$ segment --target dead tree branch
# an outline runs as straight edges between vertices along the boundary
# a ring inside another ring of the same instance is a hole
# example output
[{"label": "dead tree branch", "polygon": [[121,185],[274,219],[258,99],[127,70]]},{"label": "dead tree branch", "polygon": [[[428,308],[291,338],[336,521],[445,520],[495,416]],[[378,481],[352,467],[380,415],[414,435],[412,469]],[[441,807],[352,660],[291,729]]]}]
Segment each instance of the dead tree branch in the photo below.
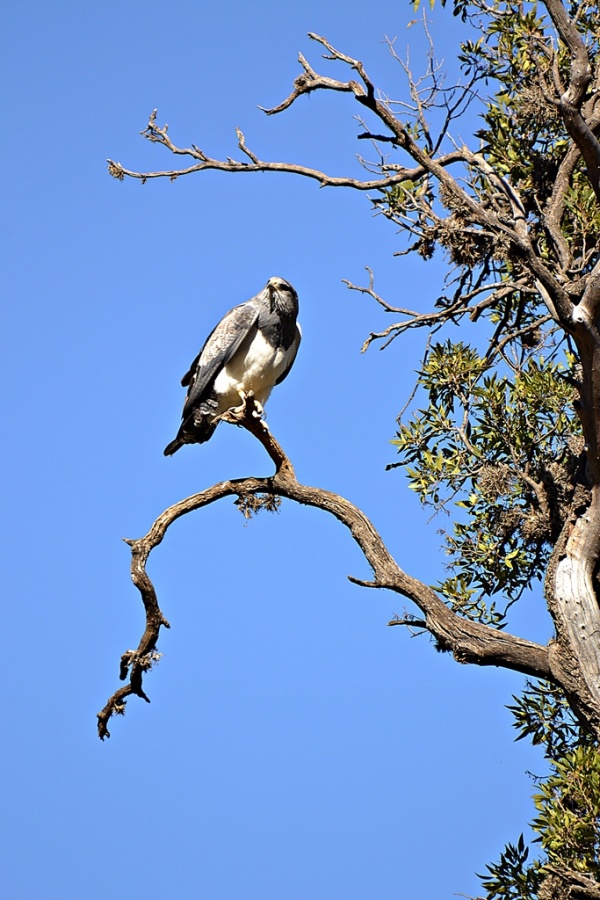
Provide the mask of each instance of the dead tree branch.
[{"label": "dead tree branch", "polygon": [[224,416],[225,420],[246,428],[262,443],[276,468],[274,475],[266,478],[251,477],[220,482],[173,505],[159,515],[146,535],[140,539],[127,541],[132,550],[131,577],[141,594],[146,612],[146,628],[137,650],[125,652],[121,660],[120,678],[125,681],[129,672],[129,683],[114,693],[98,716],[98,733],[101,738],[109,737],[108,723],[113,714],[123,714],[126,696],[134,694],[149,702],[142,686],[143,675],[151,666],[156,656],[156,647],[161,626],[170,627],[159,606],[156,593],[145,569],[151,551],[162,542],[170,525],[182,516],[229,496],[237,496],[239,504],[245,504],[250,496],[262,506],[271,505],[274,497],[284,498],[328,512],[346,526],[362,552],[375,577],[369,582],[358,581],[370,587],[389,589],[413,601],[425,618],[417,620],[435,639],[439,648],[451,652],[458,662],[505,667],[537,678],[554,680],[550,666],[548,648],[467,619],[463,619],[446,606],[432,588],[404,572],[392,557],[378,532],[364,513],[343,497],[326,490],[301,484],[296,478],[290,461],[265,424],[256,417],[253,397],[248,397],[241,413],[230,412]]},{"label": "dead tree branch", "polygon": [[[393,166],[393,174],[373,179],[364,180],[341,176],[333,176],[316,169],[292,163],[261,160],[247,145],[243,132],[237,127],[238,149],[252,162],[237,161],[230,158],[220,160],[210,157],[194,144],[185,148],[176,146],[168,135],[168,124],[160,128],[156,123],[156,108],[151,114],[146,128],[140,133],[153,143],[161,144],[174,154],[197,160],[195,164],[184,168],[142,172],[135,171],[125,168],[121,163],[108,159],[108,171],[111,176],[121,181],[128,177],[139,180],[143,183],[150,179],[167,178],[173,181],[182,176],[206,170],[214,170],[232,173],[275,172],[299,175],[318,181],[321,187],[344,187],[362,191],[381,190],[389,188],[406,180],[417,180],[427,172],[422,166],[405,167],[401,166]],[[447,166],[462,159],[461,152],[453,151],[438,159],[440,165]],[[269,114],[281,111],[277,108],[272,110],[264,110]]]},{"label": "dead tree branch", "polygon": [[[573,302],[561,278],[557,278],[538,253],[535,241],[528,230],[522,201],[516,189],[495,173],[480,153],[474,153],[464,146],[456,147],[449,153],[438,153],[439,140],[428,146],[421,146],[409,127],[394,114],[391,102],[378,96],[362,62],[335,49],[324,37],[311,33],[308,37],[325,47],[325,60],[340,62],[353,70],[359,78],[341,81],[317,73],[303,55],[298,56],[303,71],[295,80],[293,90],[282,103],[264,111],[271,116],[290,108],[300,97],[318,90],[348,93],[384,127],[378,138],[391,143],[408,157],[409,165],[389,164],[382,160],[378,167],[380,177],[363,180],[351,177],[333,176],[316,169],[291,163],[262,161],[247,145],[243,133],[237,128],[238,147],[245,157],[244,161],[213,159],[195,145],[184,149],[175,145],[168,134],[168,126],[158,127],[154,110],[142,134],[153,143],[159,143],[176,155],[189,157],[194,163],[186,168],[141,173],[127,169],[119,163],[109,160],[109,172],[118,180],[131,176],[144,182],[151,178],[167,177],[173,180],[183,175],[208,169],[234,173],[268,171],[296,174],[315,180],[323,187],[347,187],[362,191],[384,192],[397,187],[402,193],[402,183],[423,183],[423,196],[406,196],[407,201],[416,202],[424,217],[440,225],[427,198],[427,179],[435,181],[445,198],[444,205],[470,218],[474,239],[481,238],[508,243],[550,299],[549,310],[566,330],[572,330]],[[454,177],[448,169],[455,164],[476,172],[490,183],[509,206],[510,216],[505,215],[500,201],[494,206],[487,205],[463,185],[461,177]],[[457,108],[451,104],[442,130],[445,135]],[[375,131],[369,128],[366,133],[376,135]],[[411,231],[410,222],[402,223]],[[550,228],[555,224],[551,217]]]}]

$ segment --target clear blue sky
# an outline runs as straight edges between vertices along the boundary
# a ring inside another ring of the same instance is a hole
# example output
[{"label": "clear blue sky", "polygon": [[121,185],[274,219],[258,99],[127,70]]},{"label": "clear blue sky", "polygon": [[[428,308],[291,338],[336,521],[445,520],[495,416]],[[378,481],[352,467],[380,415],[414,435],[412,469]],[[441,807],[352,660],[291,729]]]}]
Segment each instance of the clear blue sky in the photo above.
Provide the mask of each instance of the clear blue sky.
[{"label": "clear blue sky", "polygon": [[[423,62],[423,43],[408,4],[339,2],[205,4],[179,1],[100,3],[7,0],[3,8],[2,66],[4,307],[3,346],[4,503],[3,776],[0,894],[11,900],[122,900],[140,894],[220,900],[393,900],[438,900],[479,891],[476,877],[531,816],[529,770],[541,771],[541,758],[522,742],[515,745],[506,705],[523,680],[506,672],[460,667],[426,641],[385,623],[404,608],[400,598],[352,586],[345,575],[369,578],[369,570],[343,528],[324,515],[285,503],[277,516],[263,514],[247,525],[229,500],[176,523],[148,566],[172,629],[161,636],[162,663],[146,680],[151,706],[133,698],[105,744],[96,737],[94,716],[117,686],[120,653],[137,644],[143,625],[141,602],[129,579],[129,551],[120,538],[141,536],[165,506],[222,478],[271,472],[263,452],[244,431],[222,425],[210,444],[161,456],[178,425],[183,395],[178,381],[217,318],[279,274],[299,290],[304,341],[293,373],[269,402],[269,424],[292,458],[301,480],[342,493],[366,510],[402,566],[431,583],[443,572],[437,521],[428,521],[398,471],[387,473],[396,416],[412,384],[422,339],[397,342],[385,352],[358,353],[366,334],[389,323],[380,309],[343,287],[342,277],[360,282],[371,265],[381,294],[416,308],[432,302],[444,272],[438,262],[422,269],[392,255],[401,246],[392,226],[372,215],[367,199],[290,177],[204,174],[173,183],[119,183],[106,175],[106,156],[137,169],[170,167],[169,154],[138,136],[154,106],[177,144],[195,143],[214,156],[237,155],[234,126],[244,129],[249,146],[263,158],[297,160],[337,174],[358,174],[355,109],[348,97],[313,95],[281,117],[268,118],[256,108],[281,102],[299,71],[298,50],[326,71],[306,31],[320,32],[343,51],[360,57],[386,94],[400,97],[405,85],[382,40],[397,35],[400,50],[411,40],[415,69]],[[452,60],[459,24],[440,8],[431,25],[442,55]],[[532,600],[517,624],[525,635],[548,637],[540,600]]]}]

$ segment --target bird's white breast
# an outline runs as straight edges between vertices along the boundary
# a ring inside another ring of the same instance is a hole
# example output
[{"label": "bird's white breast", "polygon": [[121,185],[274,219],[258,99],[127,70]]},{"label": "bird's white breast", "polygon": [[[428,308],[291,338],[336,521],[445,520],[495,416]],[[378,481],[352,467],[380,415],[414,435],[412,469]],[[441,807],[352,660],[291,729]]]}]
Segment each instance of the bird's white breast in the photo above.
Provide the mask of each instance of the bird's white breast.
[{"label": "bird's white breast", "polygon": [[219,400],[219,413],[239,404],[239,391],[253,391],[256,399],[261,404],[265,403],[275,383],[285,368],[287,360],[287,353],[281,348],[276,349],[264,339],[258,330],[251,338],[244,342],[232,358],[220,372],[215,381],[214,388]]}]

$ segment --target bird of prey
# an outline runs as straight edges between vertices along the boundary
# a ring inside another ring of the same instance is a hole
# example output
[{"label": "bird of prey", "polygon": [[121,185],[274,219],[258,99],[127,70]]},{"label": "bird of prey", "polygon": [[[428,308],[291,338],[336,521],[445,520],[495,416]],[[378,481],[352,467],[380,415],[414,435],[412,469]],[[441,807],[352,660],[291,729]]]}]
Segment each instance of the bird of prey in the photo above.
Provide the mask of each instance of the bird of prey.
[{"label": "bird of prey", "polygon": [[298,297],[293,287],[281,277],[272,277],[258,294],[246,302],[231,309],[209,335],[204,345],[180,383],[188,388],[182,415],[182,423],[176,436],[165,448],[164,455],[172,455],[185,444],[206,442],[211,438],[218,424],[218,417],[244,399],[246,394],[252,391],[259,409],[266,402],[274,386],[282,382],[290,371],[300,345],[301,331],[297,321],[298,309]]}]

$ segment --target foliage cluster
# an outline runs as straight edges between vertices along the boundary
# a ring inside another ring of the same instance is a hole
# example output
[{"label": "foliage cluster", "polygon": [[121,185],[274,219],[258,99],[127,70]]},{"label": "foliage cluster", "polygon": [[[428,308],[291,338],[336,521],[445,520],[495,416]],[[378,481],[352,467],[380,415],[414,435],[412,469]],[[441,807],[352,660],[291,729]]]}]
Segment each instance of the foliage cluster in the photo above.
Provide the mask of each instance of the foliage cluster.
[{"label": "foliage cluster", "polygon": [[438,587],[454,608],[473,619],[503,627],[508,607],[522,596],[524,590],[543,577],[551,547],[561,529],[573,499],[580,447],[579,425],[572,412],[574,390],[564,375],[563,365],[529,353],[521,363],[501,374],[470,346],[446,341],[430,348],[418,380],[428,400],[427,405],[415,412],[407,424],[401,424],[397,438],[391,442],[399,449],[411,486],[425,503],[446,511],[451,500],[465,511],[466,520],[455,522],[445,544],[453,574]]},{"label": "foliage cluster", "polygon": [[488,900],[522,900],[571,897],[570,888],[566,887],[573,872],[581,873],[589,886],[600,880],[600,754],[589,734],[579,728],[564,697],[551,684],[530,685],[512,708],[521,737],[532,735],[535,743],[542,743],[551,762],[549,775],[539,780],[533,799],[537,815],[530,825],[543,852],[541,857],[530,861],[530,851],[521,834],[516,844],[508,843],[496,863],[487,866],[488,874],[480,876]]}]

